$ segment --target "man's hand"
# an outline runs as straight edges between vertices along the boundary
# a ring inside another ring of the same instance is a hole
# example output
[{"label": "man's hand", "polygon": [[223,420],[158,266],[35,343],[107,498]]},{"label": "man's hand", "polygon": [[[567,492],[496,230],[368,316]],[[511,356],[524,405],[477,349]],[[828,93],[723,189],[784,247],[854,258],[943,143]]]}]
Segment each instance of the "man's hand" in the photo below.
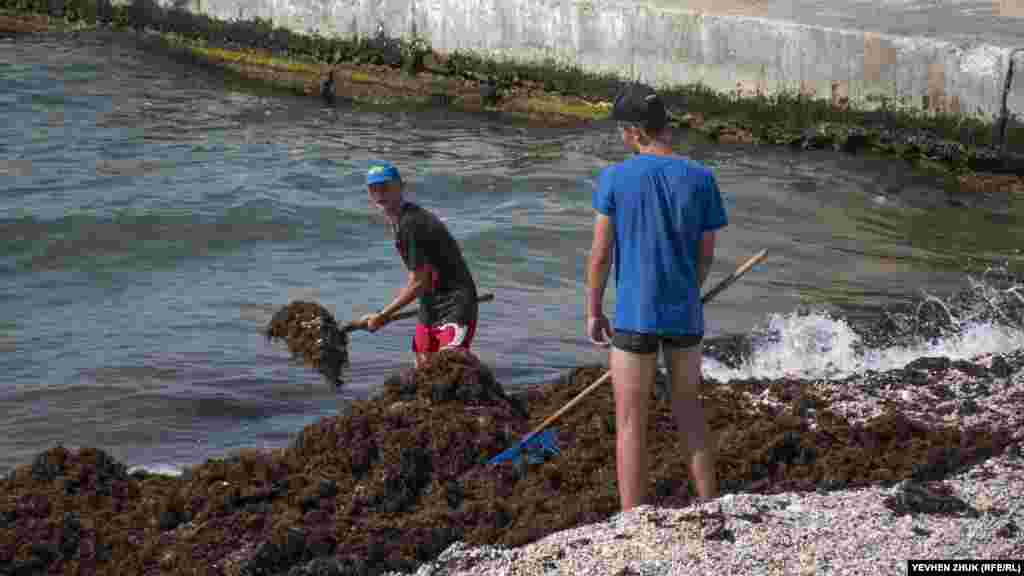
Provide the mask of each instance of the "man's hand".
[{"label": "man's hand", "polygon": [[601,347],[606,347],[610,346],[613,333],[607,318],[603,313],[587,317],[587,334],[592,343]]},{"label": "man's hand", "polygon": [[370,332],[374,332],[388,323],[388,317],[375,313],[364,315],[360,320],[360,323],[366,326],[366,329]]}]

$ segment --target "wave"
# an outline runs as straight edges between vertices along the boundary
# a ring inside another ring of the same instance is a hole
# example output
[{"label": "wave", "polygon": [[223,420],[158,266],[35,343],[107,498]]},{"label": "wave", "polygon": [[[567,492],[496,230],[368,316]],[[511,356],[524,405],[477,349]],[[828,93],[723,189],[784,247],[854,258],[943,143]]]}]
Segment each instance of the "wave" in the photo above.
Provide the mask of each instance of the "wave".
[{"label": "wave", "polygon": [[955,360],[970,360],[1024,349],[1024,283],[1005,275],[1002,280],[989,276],[991,269],[980,278],[968,277],[969,287],[944,299],[924,291],[917,303],[883,311],[871,320],[856,320],[834,311],[801,309],[785,314],[772,314],[749,334],[710,340],[704,366],[708,376],[720,381],[755,378],[841,379],[857,374],[898,369],[921,357],[945,357]]},{"label": "wave", "polygon": [[152,465],[147,465],[133,466],[128,468],[128,474],[134,474],[140,472],[157,475],[172,476],[178,477],[182,475],[187,466],[183,465],[165,464],[156,464]]}]

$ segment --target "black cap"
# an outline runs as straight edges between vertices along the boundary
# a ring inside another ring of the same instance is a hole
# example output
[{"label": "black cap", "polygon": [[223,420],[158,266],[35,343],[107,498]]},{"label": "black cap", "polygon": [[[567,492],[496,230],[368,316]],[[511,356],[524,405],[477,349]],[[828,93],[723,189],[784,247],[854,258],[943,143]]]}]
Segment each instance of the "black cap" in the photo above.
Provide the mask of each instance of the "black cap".
[{"label": "black cap", "polygon": [[667,112],[664,104],[655,91],[649,86],[639,83],[631,83],[622,88],[616,97],[612,110],[612,119],[622,122],[628,122],[640,125],[648,129],[657,130],[665,126],[668,120]]}]

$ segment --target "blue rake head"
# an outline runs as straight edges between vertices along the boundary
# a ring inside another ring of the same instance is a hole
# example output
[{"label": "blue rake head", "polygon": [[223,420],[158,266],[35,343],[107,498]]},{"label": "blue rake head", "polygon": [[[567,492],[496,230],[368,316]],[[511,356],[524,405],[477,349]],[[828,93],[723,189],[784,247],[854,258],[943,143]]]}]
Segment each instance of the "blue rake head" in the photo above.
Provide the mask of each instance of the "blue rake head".
[{"label": "blue rake head", "polygon": [[528,462],[534,464],[543,462],[549,454],[554,455],[560,453],[554,429],[549,428],[507,449],[491,459],[488,464],[492,465],[505,462],[518,460],[525,451]]}]

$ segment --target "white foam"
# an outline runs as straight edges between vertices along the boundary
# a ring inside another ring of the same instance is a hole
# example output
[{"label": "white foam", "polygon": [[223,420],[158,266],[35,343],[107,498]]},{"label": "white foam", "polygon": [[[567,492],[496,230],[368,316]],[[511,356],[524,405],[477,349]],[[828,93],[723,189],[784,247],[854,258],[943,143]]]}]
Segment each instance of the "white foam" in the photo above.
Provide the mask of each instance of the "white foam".
[{"label": "white foam", "polygon": [[185,467],[168,464],[152,464],[154,465],[136,466],[131,467],[127,470],[129,474],[140,470],[152,474],[172,476],[181,476]]},{"label": "white foam", "polygon": [[896,346],[878,350],[859,348],[860,338],[846,322],[823,313],[800,314],[791,313],[784,315],[775,314],[768,318],[766,327],[758,331],[761,336],[755,337],[750,359],[738,369],[732,369],[710,358],[704,358],[703,367],[709,377],[719,381],[750,378],[767,378],[794,377],[804,379],[843,378],[870,370],[879,371],[898,369],[921,357],[943,356],[955,360],[968,360],[989,354],[1005,354],[1024,348],[1024,331],[988,322],[964,323],[962,331],[953,336],[909,347]]}]

